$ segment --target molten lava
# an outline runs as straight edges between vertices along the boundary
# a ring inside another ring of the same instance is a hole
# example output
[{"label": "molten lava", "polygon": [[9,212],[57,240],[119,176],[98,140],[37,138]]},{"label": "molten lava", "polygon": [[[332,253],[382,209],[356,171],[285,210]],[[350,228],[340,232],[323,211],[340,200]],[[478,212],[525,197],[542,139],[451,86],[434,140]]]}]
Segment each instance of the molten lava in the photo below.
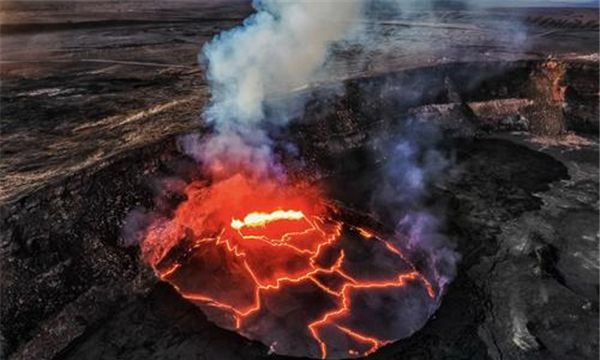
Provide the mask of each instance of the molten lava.
[{"label": "molten lava", "polygon": [[353,357],[368,355],[387,343],[410,335],[421,327],[437,307],[439,290],[434,276],[417,269],[405,254],[398,239],[386,240],[375,231],[336,220],[336,209],[324,202],[318,190],[310,186],[286,186],[274,181],[255,181],[239,175],[211,184],[192,183],[186,190],[188,198],[176,210],[172,219],[157,221],[151,225],[142,244],[143,255],[161,279],[171,284],[182,296],[198,305],[212,321],[223,327],[234,330],[249,338],[262,341],[278,354],[326,358]]}]

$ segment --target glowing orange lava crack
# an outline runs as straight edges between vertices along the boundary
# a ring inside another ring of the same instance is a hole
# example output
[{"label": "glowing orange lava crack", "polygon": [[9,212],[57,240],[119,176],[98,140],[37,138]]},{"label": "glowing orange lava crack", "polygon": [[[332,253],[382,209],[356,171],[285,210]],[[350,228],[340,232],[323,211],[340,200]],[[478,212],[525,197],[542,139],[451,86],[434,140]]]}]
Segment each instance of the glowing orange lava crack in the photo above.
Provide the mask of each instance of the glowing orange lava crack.
[{"label": "glowing orange lava crack", "polygon": [[[421,281],[432,299],[436,295],[430,282],[411,265],[413,270],[407,273],[401,274],[388,281],[359,281],[343,271],[344,251],[340,250],[339,255],[334,263],[329,267],[320,267],[317,262],[323,248],[334,243],[341,237],[343,224],[335,221],[330,233],[321,228],[327,222],[318,216],[310,220],[303,212],[295,210],[276,210],[272,212],[253,212],[248,214],[241,220],[232,218],[230,226],[244,241],[259,241],[272,246],[286,247],[301,255],[309,256],[308,261],[309,268],[295,276],[276,277],[272,283],[264,283],[247,261],[245,252],[238,243],[232,243],[230,239],[223,237],[227,233],[223,229],[217,237],[197,239],[187,251],[189,253],[200,247],[212,243],[216,245],[225,245],[225,249],[236,258],[241,259],[243,266],[254,282],[254,299],[251,305],[243,309],[237,308],[233,305],[217,301],[209,295],[186,292],[175,284],[171,283],[184,298],[193,301],[199,301],[211,306],[229,311],[234,318],[236,328],[240,328],[244,320],[261,309],[261,294],[266,291],[279,290],[284,283],[297,283],[309,281],[331,296],[338,299],[339,306],[323,315],[308,325],[308,330],[317,343],[323,359],[328,356],[327,345],[321,338],[320,329],[326,326],[331,326],[357,342],[369,345],[369,349],[361,354],[354,350],[349,350],[350,355],[368,355],[384,345],[386,341],[360,333],[353,329],[337,324],[336,320],[349,313],[351,308],[350,296],[353,291],[364,289],[400,288],[412,281]],[[241,229],[262,227],[284,220],[293,221],[305,220],[309,225],[305,230],[282,234],[280,238],[275,239],[260,235],[244,235]],[[318,243],[315,250],[304,249],[291,243],[295,236],[308,235],[312,232],[318,232],[325,240]],[[380,238],[370,231],[355,227],[358,233],[366,239],[381,240],[385,245],[386,249],[410,264],[402,252],[391,243]],[[316,276],[320,274],[336,274],[345,280],[340,290],[333,289],[319,281]],[[157,271],[161,279],[166,280],[181,268],[182,264],[176,263],[170,267]]]},{"label": "glowing orange lava crack", "polygon": [[346,314],[350,311],[351,303],[349,295],[352,289],[366,289],[403,287],[410,281],[422,280],[422,276],[416,270],[409,273],[399,275],[396,281],[378,282],[369,282],[359,283],[355,281],[349,284],[345,284],[342,289],[337,295],[341,298],[341,306],[334,310],[326,313],[318,320],[308,325],[312,335],[319,344],[322,358],[325,359],[327,356],[327,344],[319,337],[318,328],[328,325],[333,325],[347,334],[359,339],[373,344],[370,350],[361,355],[365,356],[375,351],[386,343],[385,341],[359,334],[335,324],[334,319],[342,316]]}]

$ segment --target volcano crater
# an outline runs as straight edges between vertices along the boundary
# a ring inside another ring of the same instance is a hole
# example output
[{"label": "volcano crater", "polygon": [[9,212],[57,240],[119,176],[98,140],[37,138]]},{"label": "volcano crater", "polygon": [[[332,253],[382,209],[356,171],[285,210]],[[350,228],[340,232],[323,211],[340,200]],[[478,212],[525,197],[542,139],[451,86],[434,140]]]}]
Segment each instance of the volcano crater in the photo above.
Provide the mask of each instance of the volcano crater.
[{"label": "volcano crater", "polygon": [[[461,256],[455,280],[450,284],[434,317],[410,338],[387,344],[369,357],[403,356],[437,359],[460,355],[470,358],[488,358],[490,353],[515,354],[531,350],[535,356],[560,355],[553,341],[576,348],[584,355],[592,335],[598,333],[592,320],[598,311],[598,298],[581,279],[587,270],[576,266],[566,275],[562,266],[573,257],[562,234],[547,231],[548,226],[559,222],[567,210],[593,211],[598,198],[597,178],[584,172],[573,179],[573,162],[590,166],[598,157],[586,147],[570,152],[571,159],[524,140],[537,113],[531,106],[530,86],[544,62],[505,63],[503,71],[491,71],[496,66],[476,63],[448,65],[346,81],[344,95],[314,102],[310,96],[302,117],[293,122],[289,132],[274,135],[282,148],[288,143],[295,144],[300,156],[282,152],[282,163],[289,167],[291,176],[322,183],[347,222],[373,229],[384,239],[397,225],[381,214],[372,214],[368,204],[379,184],[382,155],[369,134],[397,133],[405,118],[436,124],[439,151],[451,160],[446,181],[431,185],[432,192],[424,201],[430,209],[447,209],[444,232]],[[187,183],[203,178],[192,160],[179,152],[176,139],[171,139],[124,154],[101,167],[92,168],[13,201],[3,212],[3,227],[8,230],[3,251],[15,259],[4,268],[8,284],[1,317],[19,325],[3,330],[4,342],[15,359],[48,352],[58,359],[99,358],[120,354],[134,360],[150,353],[163,358],[209,353],[222,358],[259,358],[270,356],[268,347],[215,327],[199,309],[184,299],[170,286],[156,280],[150,270],[138,260],[139,251],[119,242],[123,219],[136,205],[170,212],[184,200],[173,179]],[[575,81],[565,100],[566,110],[552,120],[583,135],[596,125],[580,118],[573,103],[593,107]],[[561,339],[544,318],[553,318],[579,335],[579,339]],[[594,69],[588,63],[575,62],[565,64],[573,79]],[[471,74],[476,69],[482,80],[461,88],[460,74]],[[529,294],[543,288],[549,298],[563,300],[547,303]],[[582,233],[597,234],[594,223],[585,224]],[[428,89],[414,87],[426,76]],[[419,95],[401,97],[407,88]],[[354,238],[362,235],[356,230],[349,230]],[[517,344],[528,343],[526,351]],[[104,349],[104,356],[92,349]],[[63,332],[47,331],[59,327]],[[514,245],[515,238],[525,239]]]}]

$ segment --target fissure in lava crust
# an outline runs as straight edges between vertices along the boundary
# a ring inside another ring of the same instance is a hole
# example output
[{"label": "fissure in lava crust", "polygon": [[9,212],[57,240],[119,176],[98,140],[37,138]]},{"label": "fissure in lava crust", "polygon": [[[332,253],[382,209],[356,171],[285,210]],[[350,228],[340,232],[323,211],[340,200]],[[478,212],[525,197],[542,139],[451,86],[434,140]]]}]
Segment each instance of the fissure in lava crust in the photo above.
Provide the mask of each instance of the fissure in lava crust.
[{"label": "fissure in lava crust", "polygon": [[171,284],[182,296],[198,305],[212,321],[222,327],[234,330],[251,339],[258,340],[269,346],[275,353],[320,358],[356,357],[368,355],[387,343],[409,336],[424,324],[439,304],[440,291],[433,266],[424,265],[416,266],[407,249],[408,242],[397,236],[386,239],[374,230],[343,222],[337,209],[314,187],[300,184],[283,186],[278,181],[252,180],[240,174],[212,184],[196,182],[186,187],[187,200],[178,206],[172,218],[156,220],[150,226],[142,243],[143,256],[161,279]]}]

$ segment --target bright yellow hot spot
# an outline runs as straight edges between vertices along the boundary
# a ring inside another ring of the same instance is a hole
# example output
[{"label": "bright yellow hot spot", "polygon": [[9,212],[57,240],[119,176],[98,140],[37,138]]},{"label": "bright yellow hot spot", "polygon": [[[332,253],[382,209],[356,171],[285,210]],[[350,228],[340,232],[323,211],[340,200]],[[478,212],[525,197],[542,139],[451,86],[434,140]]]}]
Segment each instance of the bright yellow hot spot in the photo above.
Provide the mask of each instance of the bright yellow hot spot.
[{"label": "bright yellow hot spot", "polygon": [[260,212],[252,212],[245,216],[243,220],[233,219],[232,218],[231,225],[232,228],[238,230],[244,227],[257,227],[264,226],[269,223],[280,220],[300,220],[304,218],[304,214],[300,211],[290,210],[277,210],[270,213]]}]

